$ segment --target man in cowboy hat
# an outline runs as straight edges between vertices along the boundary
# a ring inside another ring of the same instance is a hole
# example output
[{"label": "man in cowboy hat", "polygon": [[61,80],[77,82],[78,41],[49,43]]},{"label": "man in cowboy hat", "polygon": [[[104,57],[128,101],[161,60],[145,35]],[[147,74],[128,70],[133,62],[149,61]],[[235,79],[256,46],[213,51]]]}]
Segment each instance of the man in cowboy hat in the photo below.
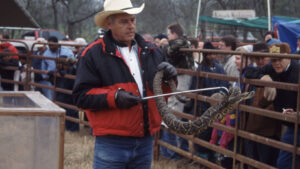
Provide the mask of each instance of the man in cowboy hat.
[{"label": "man in cowboy hat", "polygon": [[84,109],[87,114],[93,133],[96,137],[94,153],[94,169],[111,168],[151,169],[152,154],[153,134],[160,130],[161,118],[154,101],[142,101],[142,97],[153,95],[153,79],[157,70],[165,69],[164,78],[166,80],[176,77],[177,73],[175,68],[166,61],[160,49],[150,43],[146,42],[139,34],[136,34],[136,20],[135,15],[141,12],[144,7],[144,3],[139,7],[133,7],[130,0],[106,0],[104,3],[104,10],[95,16],[95,22],[98,26],[107,30],[103,37],[91,43],[84,49],[79,57],[77,76],[73,91],[74,101],[78,107]]}]

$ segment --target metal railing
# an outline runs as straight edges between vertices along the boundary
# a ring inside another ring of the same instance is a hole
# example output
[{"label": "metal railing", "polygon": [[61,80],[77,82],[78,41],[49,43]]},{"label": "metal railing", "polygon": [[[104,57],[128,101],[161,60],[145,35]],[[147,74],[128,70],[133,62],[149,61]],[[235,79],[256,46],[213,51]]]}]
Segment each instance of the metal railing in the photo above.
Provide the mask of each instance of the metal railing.
[{"label": "metal railing", "polygon": [[[240,144],[238,138],[246,139],[270,146],[282,150],[293,153],[293,168],[295,169],[296,155],[300,155],[300,147],[297,146],[297,137],[295,137],[293,145],[284,143],[283,142],[265,137],[240,129],[237,122],[234,128],[230,127],[214,122],[211,127],[234,134],[234,146],[233,151],[227,149],[221,148],[195,136],[187,136],[179,134],[169,129],[163,128],[163,130],[166,130],[180,137],[188,140],[196,144],[232,158],[233,158],[233,168],[242,167],[243,163],[256,168],[264,168],[269,169],[274,167],[247,157],[238,151],[238,148]],[[198,78],[209,78],[221,80],[232,81],[252,85],[274,87],[280,89],[298,92],[297,107],[297,116],[290,115],[279,113],[275,111],[260,108],[242,104],[236,107],[236,119],[237,121],[239,116],[238,112],[246,113],[246,112],[279,120],[294,123],[295,125],[295,136],[297,135],[299,120],[299,101],[300,77],[298,80],[298,84],[294,84],[281,82],[268,82],[256,79],[248,79],[244,78],[240,75],[238,78],[220,74],[181,69],[177,69],[178,73],[190,75]],[[238,55],[243,55],[242,60],[248,57],[266,57],[277,58],[300,59],[300,55],[284,54],[255,53],[257,52],[248,53],[229,51],[197,49],[180,49],[184,52],[193,52],[217,54]],[[178,147],[173,146],[159,139],[157,135],[154,151],[154,158],[158,160],[159,152],[159,146],[165,147],[187,158],[197,161],[203,165],[210,168],[220,168],[220,166],[216,167],[214,163],[204,159],[198,160],[200,159],[195,158],[194,150],[189,150],[189,152],[184,151]],[[200,94],[183,94],[186,96],[204,102],[215,102],[215,100]],[[178,116],[190,120],[194,120],[196,112],[192,115],[181,112],[177,112],[173,110],[173,113]],[[240,162],[238,167],[236,162]]]}]

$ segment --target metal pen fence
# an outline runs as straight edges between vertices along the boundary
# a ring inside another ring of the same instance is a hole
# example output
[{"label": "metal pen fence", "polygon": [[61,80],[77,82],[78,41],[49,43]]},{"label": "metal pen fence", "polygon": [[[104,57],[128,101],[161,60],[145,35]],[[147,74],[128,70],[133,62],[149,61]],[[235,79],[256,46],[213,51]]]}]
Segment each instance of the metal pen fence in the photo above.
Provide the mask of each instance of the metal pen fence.
[{"label": "metal pen fence", "polygon": [[[188,140],[196,144],[232,158],[233,158],[233,168],[243,168],[243,163],[256,168],[264,168],[269,169],[274,167],[255,160],[244,155],[238,149],[240,143],[237,139],[241,138],[246,139],[270,146],[282,150],[293,153],[293,169],[296,167],[296,159],[300,152],[299,146],[297,146],[297,138],[295,137],[293,145],[284,143],[280,141],[265,137],[240,129],[237,122],[234,128],[230,127],[215,122],[210,126],[219,130],[228,132],[234,134],[234,146],[233,151],[219,147],[195,136],[187,136],[179,134],[166,128],[161,129],[166,130],[180,137]],[[245,84],[260,86],[274,87],[280,89],[298,92],[297,107],[297,116],[282,114],[275,111],[259,108],[243,104],[238,105],[236,108],[236,121],[239,117],[238,112],[246,113],[246,112],[279,120],[294,123],[295,127],[295,135],[296,137],[298,132],[299,116],[299,96],[300,84],[298,79],[298,84],[294,84],[281,82],[270,82],[254,79],[248,79],[244,78],[240,75],[238,78],[220,74],[181,69],[177,69],[179,73],[186,74],[197,77],[197,79],[202,78],[209,78],[221,80],[233,81]],[[197,49],[181,49],[182,52],[193,52],[217,54],[242,55],[242,63],[245,58],[250,57],[264,57],[277,58],[300,59],[300,55],[283,54],[255,53],[257,52],[248,53],[228,51]],[[183,156],[196,161],[209,168],[222,168],[220,165],[216,166],[216,164],[205,159],[199,159],[198,155],[193,154],[195,150],[190,150],[187,152],[179,148],[160,140],[159,136],[157,136],[154,152],[155,159],[158,159],[159,155],[159,146],[165,147]],[[183,94],[186,96],[204,102],[214,102],[215,100],[200,94]],[[194,121],[196,112],[195,111],[193,116],[185,113],[173,111],[174,114],[181,118],[183,118]]]},{"label": "metal pen fence", "polygon": [[[13,40],[2,40],[0,41],[9,42],[13,42],[22,44],[25,49],[26,52],[17,54],[9,52],[0,52],[1,55],[17,55],[21,58],[25,58],[27,66],[26,69],[17,67],[9,66],[2,66],[1,69],[6,70],[12,70],[14,71],[19,70],[23,72],[26,72],[26,78],[24,82],[1,78],[1,83],[5,83],[22,85],[24,86],[24,90],[29,90],[31,86],[32,87],[43,88],[47,89],[52,90],[56,93],[57,92],[69,95],[72,97],[72,90],[65,89],[57,87],[56,84],[56,78],[63,78],[75,80],[76,76],[71,74],[67,74],[62,77],[56,70],[53,74],[54,78],[54,82],[53,86],[49,86],[34,82],[30,79],[30,75],[31,73],[40,74],[47,74],[48,72],[43,70],[35,69],[31,68],[32,63],[32,59],[39,59],[52,60],[56,62],[57,63],[70,63],[70,59],[47,57],[33,54],[34,49],[35,45],[39,44],[44,45],[52,44],[57,45],[67,46],[71,47],[82,46],[82,45],[72,44],[68,44],[46,43],[32,43],[32,46],[30,47],[25,43],[23,41]],[[83,117],[84,117],[84,111],[81,110],[75,106],[57,101],[56,102],[55,95],[57,94],[54,94],[54,98],[52,101],[62,107],[71,109],[76,110],[79,112],[79,117],[81,117],[80,119],[72,118],[74,117],[66,116],[67,120],[89,126],[89,122],[85,121]]]}]

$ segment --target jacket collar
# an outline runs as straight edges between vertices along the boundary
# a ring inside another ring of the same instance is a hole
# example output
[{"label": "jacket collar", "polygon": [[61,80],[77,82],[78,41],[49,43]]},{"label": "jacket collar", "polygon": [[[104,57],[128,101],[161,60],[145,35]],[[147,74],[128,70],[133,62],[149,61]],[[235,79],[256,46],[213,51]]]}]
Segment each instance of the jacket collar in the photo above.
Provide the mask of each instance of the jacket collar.
[{"label": "jacket collar", "polygon": [[[117,46],[123,47],[127,46],[126,44],[119,42],[114,39],[110,30],[106,32],[103,38],[105,45],[105,52],[110,53],[115,55],[117,50]],[[133,42],[133,46],[136,42],[137,43],[139,48],[146,49],[147,49],[151,48],[151,44],[147,43],[140,35],[136,33]]]}]

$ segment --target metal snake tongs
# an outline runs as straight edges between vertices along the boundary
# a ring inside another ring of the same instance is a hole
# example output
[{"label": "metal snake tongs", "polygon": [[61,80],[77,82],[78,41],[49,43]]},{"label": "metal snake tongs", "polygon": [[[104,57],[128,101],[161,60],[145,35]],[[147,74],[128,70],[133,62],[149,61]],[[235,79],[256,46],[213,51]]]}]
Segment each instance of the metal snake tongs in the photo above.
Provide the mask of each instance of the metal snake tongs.
[{"label": "metal snake tongs", "polygon": [[168,96],[177,95],[187,93],[191,93],[195,92],[204,91],[214,90],[223,89],[228,93],[229,91],[226,87],[222,86],[223,87],[218,87],[204,88],[200,89],[188,90],[175,92],[163,94],[153,96],[143,97],[142,100],[155,99],[153,98]]}]

